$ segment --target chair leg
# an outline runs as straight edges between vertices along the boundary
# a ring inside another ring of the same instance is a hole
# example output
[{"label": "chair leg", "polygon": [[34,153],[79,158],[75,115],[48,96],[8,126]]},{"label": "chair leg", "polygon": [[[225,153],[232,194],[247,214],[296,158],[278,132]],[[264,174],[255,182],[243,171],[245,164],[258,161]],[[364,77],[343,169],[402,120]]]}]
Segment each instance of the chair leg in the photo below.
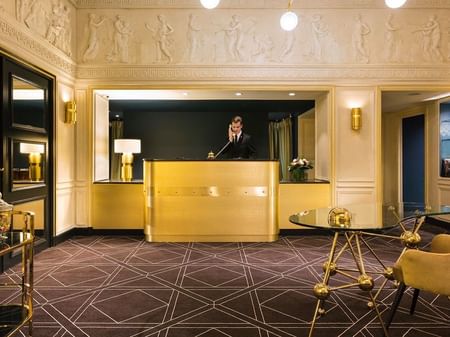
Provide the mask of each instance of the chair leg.
[{"label": "chair leg", "polygon": [[414,291],[411,305],[410,310],[410,314],[413,315],[414,313],[418,298],[420,290],[418,289],[414,289]]},{"label": "chair leg", "polygon": [[391,309],[388,317],[385,323],[385,326],[387,330],[391,324],[397,309],[399,305],[406,287],[405,283],[400,282],[398,286],[398,288],[395,297],[391,306]]}]

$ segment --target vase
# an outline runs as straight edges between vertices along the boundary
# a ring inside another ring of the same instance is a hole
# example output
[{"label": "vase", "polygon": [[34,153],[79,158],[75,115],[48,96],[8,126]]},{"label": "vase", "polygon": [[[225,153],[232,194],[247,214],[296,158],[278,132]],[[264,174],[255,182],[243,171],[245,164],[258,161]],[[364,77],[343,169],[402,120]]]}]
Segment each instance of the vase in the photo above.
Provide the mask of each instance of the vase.
[{"label": "vase", "polygon": [[291,172],[291,180],[294,181],[303,181],[307,180],[307,171],[303,169],[299,169]]}]

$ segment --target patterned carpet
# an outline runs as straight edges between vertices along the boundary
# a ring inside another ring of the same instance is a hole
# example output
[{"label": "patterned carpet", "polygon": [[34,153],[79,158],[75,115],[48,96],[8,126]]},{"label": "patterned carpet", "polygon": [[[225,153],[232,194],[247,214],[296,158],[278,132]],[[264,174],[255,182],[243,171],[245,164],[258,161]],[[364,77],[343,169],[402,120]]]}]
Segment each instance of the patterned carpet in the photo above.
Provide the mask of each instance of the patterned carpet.
[{"label": "patterned carpet", "polygon": [[[322,266],[331,243],[331,236],[284,236],[274,243],[146,243],[142,237],[124,236],[87,236],[74,238],[38,254],[35,258],[35,312],[33,336],[66,337],[70,336],[115,337],[141,336],[158,337],[276,337],[307,336],[316,301],[311,289],[322,277]],[[333,292],[326,305],[327,314],[318,320],[314,336],[381,336],[382,331],[375,315],[367,306],[367,294],[356,287]],[[407,291],[389,332],[393,336],[450,336],[450,301],[445,297],[421,294],[414,317],[408,314],[411,291]],[[388,266],[396,259],[401,249],[399,241],[371,237],[370,244]],[[380,310],[386,312],[395,292],[394,285],[390,284],[380,294]],[[0,283],[8,279],[17,280],[19,274],[16,266],[0,276]],[[19,295],[0,290],[0,300],[7,303]],[[369,272],[378,265],[375,260],[366,252]],[[341,284],[343,278],[332,276],[332,283]],[[376,278],[376,288],[382,283],[383,275]],[[344,254],[341,260],[344,265],[350,258]],[[431,235],[424,233],[424,242],[429,242]],[[28,329],[24,328],[19,334],[26,335]]]}]

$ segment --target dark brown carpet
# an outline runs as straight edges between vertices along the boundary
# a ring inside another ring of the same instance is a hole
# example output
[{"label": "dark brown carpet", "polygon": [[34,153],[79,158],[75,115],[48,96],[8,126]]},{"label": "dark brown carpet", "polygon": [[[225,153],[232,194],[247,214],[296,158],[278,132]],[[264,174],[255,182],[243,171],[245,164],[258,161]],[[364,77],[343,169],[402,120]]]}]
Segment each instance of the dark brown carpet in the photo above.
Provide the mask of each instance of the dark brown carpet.
[{"label": "dark brown carpet", "polygon": [[[322,277],[322,266],[330,246],[330,236],[296,236],[284,237],[273,243],[146,243],[142,237],[92,236],[74,238],[38,254],[35,258],[35,301],[34,336],[57,337],[81,336],[112,337],[146,336],[153,337],[244,337],[307,336],[316,301],[311,289]],[[367,294],[356,288],[335,291],[327,302],[327,314],[319,319],[313,336],[381,336],[380,325],[373,312],[367,306]],[[391,336],[419,337],[450,336],[450,301],[445,297],[422,293],[414,317],[408,314],[412,291],[407,291],[390,331]],[[370,241],[375,250],[389,266],[393,264],[402,248],[398,241],[375,238]],[[385,312],[392,301],[395,288],[390,284],[380,295],[380,310]],[[19,271],[13,268],[0,275],[0,279],[17,279]],[[0,291],[1,302],[7,302],[19,295],[10,291]],[[379,265],[367,253],[369,271]],[[332,277],[334,284],[341,284],[342,277]],[[424,234],[424,243],[431,241],[431,234]],[[381,284],[383,276],[375,278],[377,287]],[[344,255],[342,263],[349,259]],[[24,329],[20,334],[24,335],[28,331]]]}]

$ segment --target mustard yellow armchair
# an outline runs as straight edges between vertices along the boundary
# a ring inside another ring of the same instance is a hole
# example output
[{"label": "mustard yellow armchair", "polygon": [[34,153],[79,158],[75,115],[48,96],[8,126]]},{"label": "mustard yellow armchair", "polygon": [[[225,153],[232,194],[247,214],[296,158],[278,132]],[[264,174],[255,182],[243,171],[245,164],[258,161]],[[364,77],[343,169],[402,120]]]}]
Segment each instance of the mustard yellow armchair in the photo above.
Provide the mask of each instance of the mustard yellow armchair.
[{"label": "mustard yellow armchair", "polygon": [[441,295],[450,296],[450,235],[444,234],[439,234],[434,237],[431,244],[430,252],[421,251],[412,249],[405,251],[400,257],[393,268],[395,278],[399,283],[398,289],[385,325],[387,330],[393,319],[400,302],[403,294],[407,287],[412,287],[414,290],[410,313],[413,315],[420,289],[426,291]]}]

